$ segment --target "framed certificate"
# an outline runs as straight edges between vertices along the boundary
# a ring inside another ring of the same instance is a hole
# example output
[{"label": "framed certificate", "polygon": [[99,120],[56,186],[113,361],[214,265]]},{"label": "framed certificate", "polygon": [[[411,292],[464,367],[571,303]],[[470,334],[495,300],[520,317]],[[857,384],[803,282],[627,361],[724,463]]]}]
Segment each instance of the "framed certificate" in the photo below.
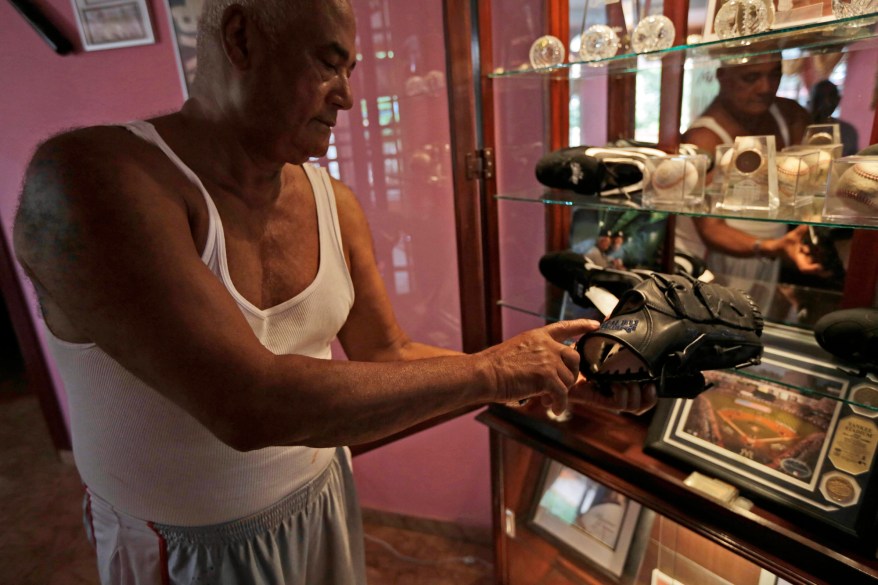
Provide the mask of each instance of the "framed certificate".
[{"label": "framed certificate", "polygon": [[713,386],[694,399],[668,401],[660,404],[649,430],[646,450],[679,459],[706,473],[738,486],[743,494],[752,494],[785,511],[790,511],[858,538],[874,534],[876,505],[873,481],[878,433],[878,412],[868,405],[878,405],[878,385],[862,378],[853,377],[837,368],[808,332],[777,326],[768,326],[764,334],[766,349],[762,364],[740,373],[729,371],[704,372]]},{"label": "framed certificate", "polygon": [[75,15],[83,47],[87,51],[102,50],[151,44],[155,42],[148,6],[144,0],[72,0]]},{"label": "framed certificate", "polygon": [[634,571],[648,535],[653,513],[643,508],[640,504],[588,477],[553,460],[547,459],[529,518],[529,526],[572,558],[598,568],[617,579]]}]

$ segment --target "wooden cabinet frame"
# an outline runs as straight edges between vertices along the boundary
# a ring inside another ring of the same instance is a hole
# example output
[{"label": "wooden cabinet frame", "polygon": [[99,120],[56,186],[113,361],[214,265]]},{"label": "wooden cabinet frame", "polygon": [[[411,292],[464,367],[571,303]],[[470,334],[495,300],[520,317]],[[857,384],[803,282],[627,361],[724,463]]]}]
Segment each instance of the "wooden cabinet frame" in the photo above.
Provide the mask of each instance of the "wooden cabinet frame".
[{"label": "wooden cabinet frame", "polygon": [[[511,561],[505,511],[518,509],[535,479],[528,456],[508,461],[509,449],[523,454],[527,449],[544,454],[599,481],[726,548],[796,583],[849,583],[878,581],[878,564],[873,555],[851,550],[833,541],[831,536],[810,533],[761,509],[751,513],[735,510],[690,490],[683,482],[685,472],[642,453],[646,431],[645,424],[630,417],[584,413],[581,419],[565,426],[550,422],[543,414],[493,407],[479,416],[479,420],[490,427],[496,583],[509,583]],[[461,259],[461,269],[483,276],[484,303],[470,303],[485,308],[481,320],[486,336],[479,341],[496,343],[504,339],[496,303],[501,299],[499,264],[496,180],[491,176],[480,181],[479,207],[469,206],[468,211],[481,214],[460,226],[478,224],[486,241],[468,241],[479,265],[467,268]],[[492,51],[492,4],[490,0],[470,0],[475,58],[476,116],[481,149],[495,149],[494,80],[485,73],[494,70]],[[872,306],[878,281],[878,231],[857,230],[844,296],[844,306]],[[666,55],[662,65],[659,146],[669,152],[679,147],[684,53]],[[634,75],[612,76],[608,82],[609,102],[608,139],[632,135],[634,119]],[[549,82],[549,118],[546,122],[547,144],[553,150],[568,145],[569,81],[555,78]],[[571,212],[569,206],[546,205],[546,251],[568,248]],[[548,31],[569,46],[568,0],[546,0]],[[665,3],[665,13],[678,24],[676,44],[684,43],[689,0],[671,0]],[[618,435],[620,428],[630,435],[623,446],[602,437]],[[878,143],[878,113],[873,120],[870,143]],[[672,266],[672,258],[665,257],[662,265]],[[668,238],[673,238],[673,223],[671,219]],[[604,583],[598,577],[585,582]]]}]

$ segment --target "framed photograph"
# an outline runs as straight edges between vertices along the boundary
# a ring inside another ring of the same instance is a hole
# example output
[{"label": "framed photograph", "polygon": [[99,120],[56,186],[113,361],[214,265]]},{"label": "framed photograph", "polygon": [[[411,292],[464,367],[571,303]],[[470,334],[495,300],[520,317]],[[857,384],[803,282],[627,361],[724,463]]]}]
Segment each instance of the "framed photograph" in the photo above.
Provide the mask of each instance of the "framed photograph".
[{"label": "framed photograph", "polygon": [[867,405],[878,404],[878,384],[848,375],[836,367],[807,331],[770,324],[763,334],[766,346],[762,364],[739,372],[725,371],[704,372],[713,386],[692,400],[661,401],[648,433],[646,450],[682,460],[705,473],[737,486],[744,495],[753,494],[783,512],[792,512],[801,518],[858,538],[874,535],[876,502],[873,477],[878,436],[878,412]]},{"label": "framed photograph", "polygon": [[[664,242],[668,214],[663,212],[651,212],[596,209],[580,207],[573,210],[569,245],[573,251],[580,253],[598,265],[611,270],[629,270],[634,269],[661,270],[661,248]],[[609,315],[619,299],[608,291],[595,286],[586,291],[585,296],[592,306],[575,305],[566,291],[563,296],[558,319],[592,318],[600,320]]]},{"label": "framed photograph", "polygon": [[652,514],[638,503],[590,478],[553,460],[547,459],[529,519],[530,527],[574,558],[596,567],[617,579],[635,570],[646,541],[642,536],[648,536]]},{"label": "framed photograph", "polygon": [[[570,239],[571,250],[587,255],[600,251],[608,268],[661,270],[661,251],[667,226],[667,213],[659,212],[625,211],[584,208],[575,208],[572,215]],[[602,240],[603,236],[608,236],[610,241]]]},{"label": "framed photograph", "polygon": [[148,8],[145,0],[72,0],[75,15],[83,47],[87,51],[93,51],[152,44],[155,40]]},{"label": "framed photograph", "polygon": [[189,98],[191,85],[194,81],[197,63],[196,53],[197,25],[203,5],[203,0],[167,0],[168,12],[170,23],[170,27],[173,34],[174,45],[184,98]]}]

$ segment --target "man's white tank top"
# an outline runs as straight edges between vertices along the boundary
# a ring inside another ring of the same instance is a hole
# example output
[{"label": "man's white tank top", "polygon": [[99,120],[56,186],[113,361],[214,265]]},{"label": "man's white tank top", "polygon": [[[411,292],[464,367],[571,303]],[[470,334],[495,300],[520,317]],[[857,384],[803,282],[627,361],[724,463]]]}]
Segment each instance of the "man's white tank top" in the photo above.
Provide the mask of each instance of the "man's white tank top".
[{"label": "man's white tank top", "polygon": [[[333,458],[335,448],[275,447],[240,453],[221,442],[194,418],[141,381],[94,344],[78,344],[60,340],[47,330],[47,337],[68,395],[74,457],[81,477],[88,488],[122,512],[145,521],[184,526],[216,524],[248,516],[279,501],[322,472]],[[319,229],[320,266],[313,282],[295,297],[263,311],[249,302],[235,289],[229,274],[222,223],[214,203],[196,175],[173,152],[148,122],[131,122],[124,127],[162,150],[202,192],[209,214],[209,233],[201,258],[229,291],[262,344],[276,354],[297,354],[323,359],[331,359],[330,345],[345,322],[354,300],[353,285],[345,262],[334,194],[326,170],[304,164],[316,201]]]}]

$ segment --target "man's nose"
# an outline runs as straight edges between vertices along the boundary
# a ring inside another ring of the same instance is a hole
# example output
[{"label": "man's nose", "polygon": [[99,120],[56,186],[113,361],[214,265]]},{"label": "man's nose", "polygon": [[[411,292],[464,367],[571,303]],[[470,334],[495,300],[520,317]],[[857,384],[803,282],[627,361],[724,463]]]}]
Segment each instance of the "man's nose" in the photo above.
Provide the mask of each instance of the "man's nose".
[{"label": "man's nose", "polygon": [[339,75],[337,85],[332,94],[332,103],[343,110],[350,110],[353,105],[353,95],[350,83],[350,79],[345,75]]},{"label": "man's nose", "polygon": [[772,79],[768,76],[762,76],[757,79],[755,89],[759,94],[771,93],[773,94],[777,89],[774,87]]}]

